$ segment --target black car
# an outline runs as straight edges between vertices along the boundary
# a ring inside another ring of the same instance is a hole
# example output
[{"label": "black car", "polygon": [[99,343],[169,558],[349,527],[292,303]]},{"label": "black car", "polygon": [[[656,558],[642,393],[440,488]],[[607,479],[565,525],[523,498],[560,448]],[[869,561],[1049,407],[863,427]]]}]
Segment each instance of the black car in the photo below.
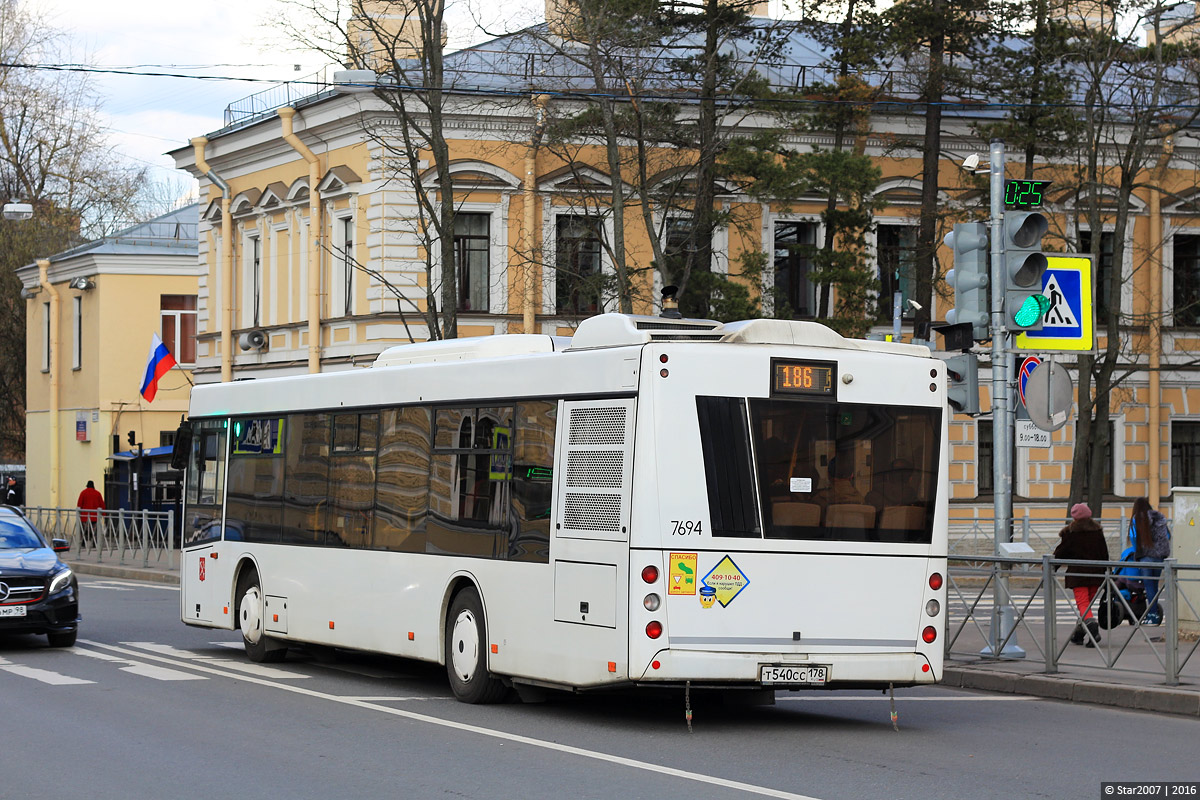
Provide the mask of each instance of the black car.
[{"label": "black car", "polygon": [[0,633],[23,633],[46,634],[51,647],[71,647],[76,641],[79,613],[77,580],[71,568],[58,557],[57,553],[68,550],[70,545],[65,539],[54,539],[50,545],[17,508],[0,506]]}]

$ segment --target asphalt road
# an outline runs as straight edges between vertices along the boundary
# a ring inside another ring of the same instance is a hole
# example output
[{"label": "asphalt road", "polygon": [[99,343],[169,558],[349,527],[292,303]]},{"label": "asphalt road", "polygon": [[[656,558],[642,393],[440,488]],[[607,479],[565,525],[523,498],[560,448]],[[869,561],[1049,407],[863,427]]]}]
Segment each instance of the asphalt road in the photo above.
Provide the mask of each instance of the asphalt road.
[{"label": "asphalt road", "polygon": [[726,708],[715,697],[693,695],[693,731],[688,732],[682,695],[558,696],[543,704],[462,705],[451,698],[442,668],[388,658],[328,651],[293,652],[282,665],[253,665],[244,657],[237,634],[184,627],[179,621],[177,587],[86,577],[82,579],[84,620],[76,648],[51,650],[39,636],[0,637],[0,798],[315,798],[523,798],[821,798],[1099,798],[1101,780],[1200,780],[1196,756],[1200,722],[1191,719],[938,687],[897,691],[898,732],[891,727],[888,698],[877,693],[780,693],[774,707]]}]

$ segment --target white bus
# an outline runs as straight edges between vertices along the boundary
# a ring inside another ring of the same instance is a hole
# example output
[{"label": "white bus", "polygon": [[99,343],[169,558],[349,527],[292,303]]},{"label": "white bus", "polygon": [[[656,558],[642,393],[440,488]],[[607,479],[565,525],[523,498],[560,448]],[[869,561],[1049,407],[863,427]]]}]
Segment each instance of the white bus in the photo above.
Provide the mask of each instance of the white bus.
[{"label": "white bus", "polygon": [[733,323],[607,314],[584,320],[573,337],[508,335],[403,345],[385,350],[370,369],[196,386],[190,412],[180,616],[189,625],[240,630],[252,661],[279,660],[290,644],[311,643],[444,663],[455,695],[465,702],[497,701],[513,686],[584,690],[641,685],[746,688],[885,687],[937,682],[942,672],[947,540],[947,439],[945,366],[921,346],[844,339],[820,324],[772,320]]}]

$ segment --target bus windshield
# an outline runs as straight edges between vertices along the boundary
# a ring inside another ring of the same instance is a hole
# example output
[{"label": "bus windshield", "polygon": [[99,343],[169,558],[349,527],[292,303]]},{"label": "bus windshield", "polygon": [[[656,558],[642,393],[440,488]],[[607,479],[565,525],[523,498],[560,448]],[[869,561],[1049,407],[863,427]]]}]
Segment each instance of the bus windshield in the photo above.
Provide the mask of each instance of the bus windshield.
[{"label": "bus windshield", "polygon": [[[714,535],[774,539],[931,543],[938,480],[941,410],[927,407],[882,406],[783,399],[701,397],[698,401]],[[714,476],[722,487],[714,498]],[[749,513],[757,501],[759,514]]]}]

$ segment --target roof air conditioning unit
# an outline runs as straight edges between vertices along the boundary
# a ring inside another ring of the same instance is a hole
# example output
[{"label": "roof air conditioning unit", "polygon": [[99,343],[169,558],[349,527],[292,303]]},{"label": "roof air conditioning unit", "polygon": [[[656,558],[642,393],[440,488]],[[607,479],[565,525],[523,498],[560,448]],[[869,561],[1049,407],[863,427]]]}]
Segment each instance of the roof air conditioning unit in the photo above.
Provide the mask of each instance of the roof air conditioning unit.
[{"label": "roof air conditioning unit", "polygon": [[240,349],[244,351],[266,351],[268,342],[266,333],[261,330],[252,330],[239,335],[238,342]]}]

